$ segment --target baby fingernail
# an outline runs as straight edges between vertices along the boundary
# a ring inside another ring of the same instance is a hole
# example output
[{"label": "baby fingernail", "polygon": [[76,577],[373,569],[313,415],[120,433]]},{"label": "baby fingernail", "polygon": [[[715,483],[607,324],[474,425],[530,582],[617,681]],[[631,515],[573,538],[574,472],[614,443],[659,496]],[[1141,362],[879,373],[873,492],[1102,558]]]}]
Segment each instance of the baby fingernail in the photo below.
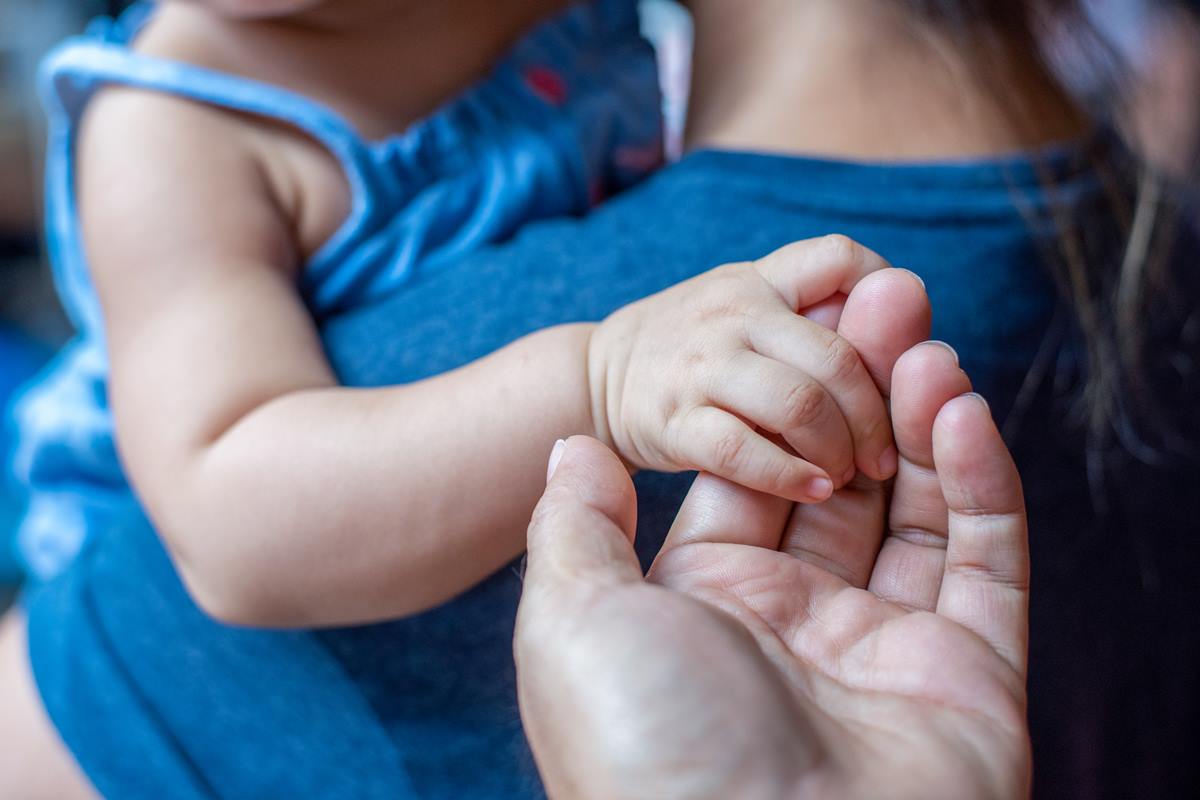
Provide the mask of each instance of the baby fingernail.
[{"label": "baby fingernail", "polygon": [[548,483],[555,472],[561,460],[565,447],[566,443],[563,439],[558,439],[555,444],[550,455],[547,468],[546,481]]},{"label": "baby fingernail", "polygon": [[809,497],[815,500],[824,500],[828,498],[832,495],[834,488],[832,481],[827,478],[815,478],[810,481],[808,485],[808,493]]},{"label": "baby fingernail", "polygon": [[878,467],[879,471],[882,476],[889,476],[895,473],[898,467],[898,453],[895,446],[891,445],[880,457],[878,461]]}]

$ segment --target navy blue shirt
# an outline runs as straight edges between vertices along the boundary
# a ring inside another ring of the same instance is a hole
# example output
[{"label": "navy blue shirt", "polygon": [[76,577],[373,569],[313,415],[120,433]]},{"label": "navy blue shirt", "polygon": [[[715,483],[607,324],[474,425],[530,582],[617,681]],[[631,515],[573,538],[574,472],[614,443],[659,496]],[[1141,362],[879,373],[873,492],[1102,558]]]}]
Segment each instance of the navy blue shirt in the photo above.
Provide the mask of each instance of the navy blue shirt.
[{"label": "navy blue shirt", "polygon": [[[934,307],[934,335],[956,346],[966,369],[1006,427],[1024,477],[1031,522],[1034,574],[1030,692],[1037,793],[1045,797],[1175,796],[1200,783],[1194,752],[1200,740],[1200,631],[1188,606],[1200,564],[1194,496],[1200,473],[1192,462],[1155,470],[1122,461],[1120,489],[1099,513],[1083,442],[1058,397],[1081,361],[1043,256],[1056,249],[1055,219],[1091,214],[1107,185],[1093,165],[1094,147],[1084,145],[1030,158],[934,165],[875,165],[719,152],[698,152],[582,219],[528,225],[514,240],[430,272],[395,296],[324,324],[325,348],[346,384],[379,385],[414,381],[468,363],[531,331],[563,322],[599,319],[620,306],[722,263],[755,258],[788,242],[832,232],[846,233],[925,278]],[[510,635],[522,583],[512,565],[445,606],[411,619],[352,629],[289,633],[234,630],[213,624],[192,606],[148,525],[98,538],[66,575],[29,597],[31,648],[42,694],[63,735],[100,789],[115,796],[255,796],[488,798],[541,796],[517,714]],[[639,552],[647,560],[660,544],[691,476],[639,475]],[[1038,173],[1054,176],[1055,191],[1043,191]]]}]

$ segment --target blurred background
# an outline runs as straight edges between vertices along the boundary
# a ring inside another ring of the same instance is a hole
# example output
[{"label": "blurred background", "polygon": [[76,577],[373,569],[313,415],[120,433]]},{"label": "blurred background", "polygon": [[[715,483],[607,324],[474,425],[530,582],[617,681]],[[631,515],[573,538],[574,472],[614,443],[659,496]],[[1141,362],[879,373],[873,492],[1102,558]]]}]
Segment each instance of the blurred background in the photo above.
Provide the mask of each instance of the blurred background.
[{"label": "blurred background", "polygon": [[[6,409],[15,391],[51,357],[55,349],[70,335],[70,329],[57,304],[40,244],[40,154],[44,131],[36,91],[36,65],[43,54],[58,41],[82,29],[88,19],[99,14],[117,13],[128,3],[97,0],[0,0],[0,409]],[[12,536],[20,506],[8,483],[6,468],[0,484],[0,609],[11,598],[20,577],[13,551]],[[6,464],[11,440],[6,414],[0,413],[0,452]]]},{"label": "blurred background", "polygon": [[[78,31],[96,14],[116,14],[129,2],[92,0],[0,0],[0,409],[7,408],[19,386],[35,374],[71,332],[56,302],[40,242],[40,152],[44,130],[36,93],[36,64],[53,43]],[[1124,133],[1148,161],[1188,186],[1200,185],[1200,0],[1088,0],[1088,12],[1098,33],[1109,43],[1115,61],[1128,68],[1128,78],[1114,87],[1105,75],[1091,74],[1065,49],[1055,53],[1065,79],[1088,103],[1110,112],[1115,108]],[[644,27],[659,51],[665,95],[669,156],[679,156],[679,136],[686,111],[690,27],[686,11],[670,0],[642,0]],[[11,542],[20,502],[5,480],[0,483],[0,611],[11,597],[20,578]],[[5,414],[0,413],[0,451],[6,464],[11,441]]]}]

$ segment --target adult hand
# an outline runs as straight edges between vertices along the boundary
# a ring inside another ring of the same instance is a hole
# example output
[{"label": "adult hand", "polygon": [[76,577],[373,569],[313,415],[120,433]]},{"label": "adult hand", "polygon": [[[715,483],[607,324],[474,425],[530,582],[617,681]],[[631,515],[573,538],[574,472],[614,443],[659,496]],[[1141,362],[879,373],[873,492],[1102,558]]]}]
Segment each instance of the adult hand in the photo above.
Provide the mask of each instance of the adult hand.
[{"label": "adult hand", "polygon": [[1028,792],[1030,760],[1024,711],[1028,553],[1020,479],[984,404],[973,395],[951,352],[929,343],[912,349],[896,365],[891,410],[902,462],[885,524],[879,487],[860,482],[838,494],[822,515],[749,491],[706,475],[698,479],[648,580],[643,579],[631,546],[636,514],[633,488],[619,461],[598,443],[578,438],[567,443],[530,528],[528,567],[516,641],[522,714],[548,790],[556,797],[955,797],[1014,797]]}]

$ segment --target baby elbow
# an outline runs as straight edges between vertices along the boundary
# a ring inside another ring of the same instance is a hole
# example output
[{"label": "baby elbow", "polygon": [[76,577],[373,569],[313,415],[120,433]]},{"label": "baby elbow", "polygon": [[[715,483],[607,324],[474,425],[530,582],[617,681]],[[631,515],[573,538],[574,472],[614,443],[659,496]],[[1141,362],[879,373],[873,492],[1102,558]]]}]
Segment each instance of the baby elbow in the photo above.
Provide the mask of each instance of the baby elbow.
[{"label": "baby elbow", "polygon": [[268,624],[261,602],[241,581],[224,572],[181,562],[178,566],[179,575],[190,597],[199,610],[215,622],[228,626],[243,627],[262,627]]},{"label": "baby elbow", "polygon": [[269,579],[271,572],[238,553],[207,552],[198,557],[176,554],[176,567],[184,587],[199,610],[216,622],[227,626],[259,628],[294,627],[302,622],[289,613]]},{"label": "baby elbow", "polygon": [[200,515],[191,514],[186,526],[170,524],[179,520],[164,515],[159,517],[159,531],[168,547],[179,578],[195,606],[208,617],[223,625],[241,627],[273,627],[280,624],[279,616],[271,601],[272,588],[269,581],[272,572],[249,552],[238,544],[239,538],[216,533],[216,529],[227,531],[226,527],[213,525],[211,520],[201,520]]}]

